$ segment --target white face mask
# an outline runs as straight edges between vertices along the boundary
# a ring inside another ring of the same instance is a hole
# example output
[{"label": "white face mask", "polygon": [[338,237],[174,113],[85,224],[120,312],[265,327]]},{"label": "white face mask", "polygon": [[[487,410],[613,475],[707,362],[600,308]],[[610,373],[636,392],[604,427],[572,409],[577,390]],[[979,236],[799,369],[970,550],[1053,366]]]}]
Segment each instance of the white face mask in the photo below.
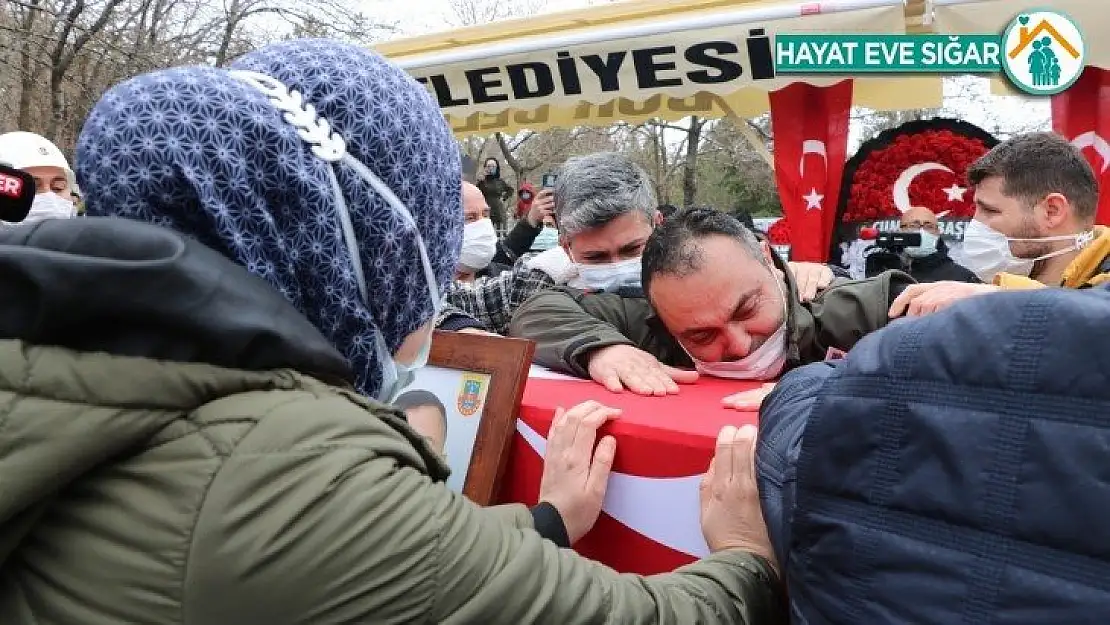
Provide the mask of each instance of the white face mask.
[{"label": "white face mask", "polygon": [[[991,283],[999,273],[1006,273],[1029,277],[1036,262],[1069,253],[1083,248],[1094,239],[1094,232],[1038,238],[1010,238],[977,220],[971,220],[966,227],[959,263],[973,272],[986,283]],[[1053,242],[1056,241],[1070,241],[1071,245],[1044,255],[1029,259],[1014,257],[1010,247],[1010,242]]]},{"label": "white face mask", "polygon": [[[787,345],[786,341],[787,325],[786,297],[783,293],[784,308],[783,322],[773,334],[761,345],[743,358],[735,361],[719,362],[705,362],[698,359],[687,351],[699,372],[713,377],[742,380],[773,380],[781,374],[786,362]],[[784,292],[780,285],[780,294]]]},{"label": "white face mask", "polygon": [[640,287],[642,278],[642,259],[638,257],[612,263],[602,264],[586,264],[575,262],[577,276],[568,281],[568,286],[582,290],[603,291],[612,291],[622,287]]},{"label": "white face mask", "polygon": [[462,248],[459,263],[460,267],[473,271],[479,271],[484,269],[489,265],[496,253],[497,235],[491,220],[487,217],[465,225]]},{"label": "white face mask", "polygon": [[[297,127],[299,134],[311,147],[313,154],[330,165],[327,169],[337,207],[337,217],[344,241],[352,262],[352,269],[364,305],[369,306],[369,296],[358,242],[344,196],[335,173],[335,164],[340,163],[350,168],[374,189],[400,216],[414,236],[423,269],[427,287],[433,303],[432,319],[437,318],[443,304],[423,239],[407,206],[370,170],[346,151],[346,143],[339,133],[332,132],[330,124],[317,116],[312,105],[304,103],[303,97],[272,77],[252,71],[232,70],[228,74],[257,88],[268,97],[273,105],[284,113],[284,119]],[[406,364],[397,362],[378,328],[374,327],[374,342],[381,373],[381,384],[374,398],[386,403],[392,403],[404,388],[412,383],[416,371],[425,366],[429,359],[433,334],[429,332],[413,362]]]},{"label": "white face mask", "polygon": [[36,195],[31,208],[26,217],[21,223],[34,223],[49,219],[68,219],[76,216],[76,208],[73,202],[53,192],[45,192]]},{"label": "white face mask", "polygon": [[931,255],[937,252],[938,237],[934,234],[923,230],[916,231],[921,235],[921,246],[908,247],[905,251],[908,256],[915,258],[923,258]]}]

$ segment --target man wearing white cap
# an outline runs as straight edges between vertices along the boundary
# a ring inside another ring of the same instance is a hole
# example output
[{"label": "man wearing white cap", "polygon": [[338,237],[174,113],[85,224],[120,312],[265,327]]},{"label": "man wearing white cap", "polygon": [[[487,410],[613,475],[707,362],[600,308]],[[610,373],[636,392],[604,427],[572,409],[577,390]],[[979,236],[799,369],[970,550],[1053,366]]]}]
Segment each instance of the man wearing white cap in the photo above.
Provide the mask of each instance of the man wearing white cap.
[{"label": "man wearing white cap", "polygon": [[77,215],[74,199],[76,188],[74,174],[61,150],[54,143],[39,135],[28,132],[17,131],[0,135],[0,162],[27,172],[34,178],[37,192],[31,209],[23,223],[35,222],[52,218],[71,218]]}]

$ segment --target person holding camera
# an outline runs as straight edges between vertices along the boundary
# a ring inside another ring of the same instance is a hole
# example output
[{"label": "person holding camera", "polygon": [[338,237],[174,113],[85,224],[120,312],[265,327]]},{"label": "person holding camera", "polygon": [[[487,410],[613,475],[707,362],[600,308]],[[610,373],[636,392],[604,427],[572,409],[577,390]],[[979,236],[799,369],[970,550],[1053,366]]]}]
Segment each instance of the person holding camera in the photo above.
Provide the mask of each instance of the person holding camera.
[{"label": "person holding camera", "polygon": [[892,269],[904,271],[919,283],[949,281],[981,283],[976,275],[950,258],[947,247],[940,235],[937,216],[929,208],[917,206],[911,208],[901,215],[899,233],[880,236],[866,258],[865,271],[868,278]]}]

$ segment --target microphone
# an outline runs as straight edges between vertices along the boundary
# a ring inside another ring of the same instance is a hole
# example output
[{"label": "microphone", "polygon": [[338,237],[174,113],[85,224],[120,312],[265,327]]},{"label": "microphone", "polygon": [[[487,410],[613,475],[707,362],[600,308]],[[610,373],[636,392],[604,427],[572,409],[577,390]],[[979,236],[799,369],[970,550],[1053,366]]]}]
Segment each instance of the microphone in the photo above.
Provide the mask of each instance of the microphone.
[{"label": "microphone", "polygon": [[0,220],[11,223],[17,223],[23,221],[27,216],[32,206],[36,193],[36,185],[33,177],[28,173],[0,163]]}]

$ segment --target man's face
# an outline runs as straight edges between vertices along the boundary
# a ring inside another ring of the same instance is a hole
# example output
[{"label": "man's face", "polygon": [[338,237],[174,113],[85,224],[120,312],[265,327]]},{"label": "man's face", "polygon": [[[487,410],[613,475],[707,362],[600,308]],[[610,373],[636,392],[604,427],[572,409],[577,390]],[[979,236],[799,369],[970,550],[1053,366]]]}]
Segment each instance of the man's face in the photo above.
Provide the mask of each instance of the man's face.
[{"label": "man's face", "polygon": [[490,214],[490,210],[484,196],[477,187],[468,183],[463,183],[463,196],[462,203],[465,223],[471,223],[483,218],[488,218]]},{"label": "man's face", "polygon": [[495,175],[498,171],[498,165],[496,161],[491,159],[487,161],[485,165],[485,169],[486,175]]},{"label": "man's face", "polygon": [[915,207],[906,211],[902,216],[900,222],[900,230],[903,232],[912,232],[923,231],[931,233],[935,235],[940,235],[937,218],[932,212],[925,208],[919,207]]},{"label": "man's face", "polygon": [[564,248],[574,261],[583,264],[607,264],[628,259],[639,258],[654,226],[640,211],[632,211],[612,220],[603,226],[584,231],[563,242]]},{"label": "man's face", "polygon": [[[784,288],[781,276],[752,256],[738,241],[726,236],[711,236],[693,243],[701,251],[700,268],[689,276],[656,275],[651,279],[649,296],[656,313],[667,328],[695,358],[704,362],[734,361],[745,357],[765,342],[784,323],[785,307],[783,299]],[[769,263],[771,251],[764,244],[761,251]]]},{"label": "man's face", "polygon": [[36,192],[40,193],[53,192],[67,199],[72,199],[71,191],[65,170],[57,167],[29,167],[24,170],[34,178],[36,186]]},{"label": "man's face", "polygon": [[[1037,210],[1026,207],[1020,199],[1004,194],[1003,178],[999,176],[985,178],[975,189],[976,212],[974,218],[994,230],[1010,238],[1036,239],[1043,236],[1043,231],[1037,220]],[[1053,248],[1051,243],[1030,241],[1014,241],[1010,243],[1011,252],[1018,258],[1033,258],[1051,252]]]},{"label": "man's face", "polygon": [[445,422],[446,418],[437,406],[424,405],[407,408],[405,411],[410,427],[424,438],[435,452],[443,456],[445,449],[446,433]]}]

